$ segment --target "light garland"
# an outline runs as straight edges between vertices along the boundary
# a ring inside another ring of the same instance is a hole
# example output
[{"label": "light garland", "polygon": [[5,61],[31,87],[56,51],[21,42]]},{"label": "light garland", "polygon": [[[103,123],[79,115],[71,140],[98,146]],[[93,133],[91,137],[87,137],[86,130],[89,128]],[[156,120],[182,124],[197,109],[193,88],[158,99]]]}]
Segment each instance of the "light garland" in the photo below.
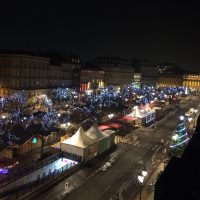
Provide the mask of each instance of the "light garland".
[{"label": "light garland", "polygon": [[186,138],[185,140],[181,142],[174,145],[170,145],[170,148],[173,148],[181,145],[182,144],[186,143],[189,139],[190,138]]},{"label": "light garland", "polygon": [[176,130],[176,132],[181,132],[187,129],[185,127],[180,130]]}]

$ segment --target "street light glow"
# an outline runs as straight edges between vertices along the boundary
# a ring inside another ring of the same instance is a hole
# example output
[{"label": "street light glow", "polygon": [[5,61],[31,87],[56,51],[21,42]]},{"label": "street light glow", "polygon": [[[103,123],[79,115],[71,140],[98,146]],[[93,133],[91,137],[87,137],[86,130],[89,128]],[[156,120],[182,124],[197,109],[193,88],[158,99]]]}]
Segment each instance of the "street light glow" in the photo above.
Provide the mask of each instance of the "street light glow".
[{"label": "street light glow", "polygon": [[144,176],[139,175],[138,178],[139,181],[142,185],[144,181]]},{"label": "street light glow", "polygon": [[180,116],[180,120],[184,120],[186,118],[183,116],[184,115]]},{"label": "street light glow", "polygon": [[178,134],[176,134],[172,136],[172,139],[176,141],[178,138]]},{"label": "street light glow", "polygon": [[146,177],[148,173],[147,171],[143,170],[142,173],[143,176]]},{"label": "street light glow", "polygon": [[110,114],[107,116],[111,119],[114,115],[115,114]]}]

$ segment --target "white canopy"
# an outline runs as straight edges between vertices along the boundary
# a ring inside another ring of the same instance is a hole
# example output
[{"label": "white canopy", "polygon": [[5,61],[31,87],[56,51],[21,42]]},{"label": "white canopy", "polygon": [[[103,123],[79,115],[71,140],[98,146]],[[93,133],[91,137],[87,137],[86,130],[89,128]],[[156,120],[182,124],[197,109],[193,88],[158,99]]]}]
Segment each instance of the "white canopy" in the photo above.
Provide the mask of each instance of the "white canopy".
[{"label": "white canopy", "polygon": [[109,135],[108,135],[105,133],[104,133],[98,129],[98,128],[96,124],[92,126],[84,133],[87,135],[87,136],[93,139],[97,140],[101,140],[103,138],[109,137]]},{"label": "white canopy", "polygon": [[92,139],[86,135],[82,127],[80,127],[76,133],[70,138],[62,142],[63,143],[71,145],[76,146],[83,148],[85,148],[97,142],[95,141],[97,140]]},{"label": "white canopy", "polygon": [[163,108],[158,107],[154,107],[151,109],[155,111],[156,110],[161,110]]},{"label": "white canopy", "polygon": [[113,130],[106,130],[103,132],[109,135],[110,135],[112,134],[116,132]]},{"label": "white canopy", "polygon": [[150,110],[148,112],[144,110],[139,110],[138,106],[134,106],[133,110],[134,109],[135,110],[131,113],[127,115],[130,116],[131,116],[139,118],[143,118],[147,116],[152,113],[156,113],[154,112],[156,111]]}]

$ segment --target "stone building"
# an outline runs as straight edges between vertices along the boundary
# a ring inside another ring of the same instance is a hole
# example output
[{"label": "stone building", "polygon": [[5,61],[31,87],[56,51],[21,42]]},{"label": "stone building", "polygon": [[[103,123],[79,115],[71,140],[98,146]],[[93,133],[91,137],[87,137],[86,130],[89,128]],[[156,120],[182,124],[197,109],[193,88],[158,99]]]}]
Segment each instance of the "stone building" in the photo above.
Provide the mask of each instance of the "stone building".
[{"label": "stone building", "polygon": [[8,95],[18,90],[25,90],[28,94],[33,95],[38,92],[42,93],[46,90],[62,86],[69,87],[75,87],[79,86],[80,74],[80,64],[79,59],[71,57],[71,60],[67,59],[56,63],[51,61],[53,60],[47,55],[42,55],[26,52],[15,52],[0,52],[0,95]]},{"label": "stone building", "polygon": [[86,90],[93,90],[100,89],[104,88],[104,80],[105,72],[100,68],[93,62],[87,62],[83,63],[83,61],[81,65],[80,80],[80,92],[82,92]]},{"label": "stone building", "polygon": [[144,60],[144,61],[136,59],[135,58],[132,62],[132,66],[135,68],[134,79],[134,83],[139,86],[142,85],[152,86],[156,86],[157,85],[158,77],[158,70],[155,64],[152,63],[148,61]]},{"label": "stone building", "polygon": [[200,90],[200,75],[197,73],[189,73],[184,75],[183,76],[183,86],[185,87],[189,87],[193,89]]},{"label": "stone building", "polygon": [[124,86],[126,86],[133,81],[134,70],[135,69],[131,67],[131,63],[130,65],[127,60],[115,57],[100,57],[95,59],[95,64],[101,68],[105,73],[105,86],[107,86],[111,84],[121,87]]}]

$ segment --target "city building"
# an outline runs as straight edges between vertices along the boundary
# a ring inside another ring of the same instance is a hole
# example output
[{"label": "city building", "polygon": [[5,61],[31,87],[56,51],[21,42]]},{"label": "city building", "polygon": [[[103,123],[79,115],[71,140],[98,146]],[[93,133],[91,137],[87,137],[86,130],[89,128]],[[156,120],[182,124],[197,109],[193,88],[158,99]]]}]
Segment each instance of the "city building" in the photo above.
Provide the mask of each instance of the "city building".
[{"label": "city building", "polygon": [[141,84],[141,73],[137,72],[135,72],[134,75],[133,81],[134,79],[133,84],[136,86],[140,86]]},{"label": "city building", "polygon": [[157,86],[164,87],[178,87],[183,85],[183,75],[181,74],[159,74],[158,83],[157,81]]},{"label": "city building", "polygon": [[184,72],[184,70],[180,67],[175,64],[171,63],[162,63],[157,66],[159,73],[160,74],[183,74]]},{"label": "city building", "polygon": [[91,90],[102,88],[104,88],[104,78],[105,72],[103,70],[96,66],[92,63],[86,63],[84,66],[83,64],[81,69],[80,76],[80,91]]},{"label": "city building", "polygon": [[155,64],[152,63],[148,61],[144,60],[144,61],[136,59],[135,58],[132,62],[132,68],[133,66],[135,70],[134,77],[134,83],[139,86],[142,85],[155,86],[157,85],[158,77],[158,70]]},{"label": "city building", "polygon": [[183,77],[183,86],[185,87],[189,87],[193,89],[200,90],[200,74],[198,73],[194,73],[194,72],[192,73],[184,74]]},{"label": "city building", "polygon": [[175,64],[167,63],[162,63],[158,65],[158,68],[159,76],[157,85],[161,87],[178,87],[183,85],[183,73],[184,73],[182,69],[176,65]]},{"label": "city building", "polygon": [[113,85],[121,87],[126,86],[133,81],[134,72],[134,68],[131,67],[131,63],[130,65],[127,60],[115,57],[108,57],[104,56],[106,57],[99,57],[95,59],[95,64],[102,69],[105,73],[104,77],[105,85],[106,86],[113,84]]},{"label": "city building", "polygon": [[80,64],[79,59],[72,58],[71,56],[71,60],[67,59],[59,61],[51,58],[46,54],[37,54],[30,52],[1,51],[0,54],[0,95],[8,95],[18,90],[25,90],[28,94],[33,95],[39,93],[43,93],[49,89],[58,87],[62,86],[69,87],[76,87],[80,85]]}]

